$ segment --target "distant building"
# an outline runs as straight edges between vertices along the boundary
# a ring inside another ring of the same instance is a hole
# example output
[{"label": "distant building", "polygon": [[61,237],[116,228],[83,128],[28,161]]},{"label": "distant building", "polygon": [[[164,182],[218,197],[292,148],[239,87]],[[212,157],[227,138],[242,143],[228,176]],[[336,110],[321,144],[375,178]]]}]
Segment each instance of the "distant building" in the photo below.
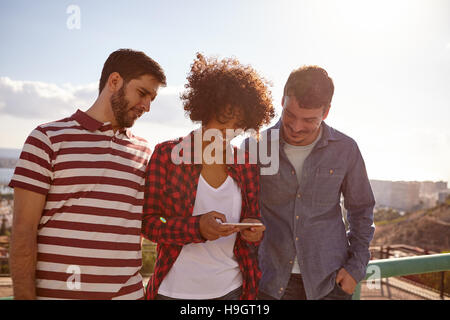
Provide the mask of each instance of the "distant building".
[{"label": "distant building", "polygon": [[422,206],[425,209],[435,207],[438,199],[438,193],[432,194],[434,195],[421,194],[420,199]]},{"label": "distant building", "polygon": [[443,190],[438,193],[438,203],[445,203],[447,198],[450,196],[450,189],[445,189],[447,190]]},{"label": "distant building", "polygon": [[447,190],[448,186],[447,187],[448,183],[443,181],[438,181],[440,182],[436,182],[436,185],[439,191],[446,190]]},{"label": "distant building", "polygon": [[394,182],[392,185],[392,192],[391,199],[394,204],[393,208],[402,209],[406,211],[411,210],[416,206],[420,204],[420,196],[419,198],[420,190],[420,183],[412,182]]},{"label": "distant building", "polygon": [[437,196],[437,193],[443,190],[447,190],[447,182],[442,181],[436,182],[428,181],[424,181],[426,182],[420,182],[420,194],[421,196],[428,195],[433,195]]},{"label": "distant building", "polygon": [[375,198],[377,207],[386,207],[393,208],[400,211],[410,211],[420,204],[420,188],[421,186],[419,182],[390,181],[372,180],[370,181]]},{"label": "distant building", "polygon": [[410,181],[393,181],[371,180],[370,181],[376,201],[376,207],[387,207],[402,211],[410,211],[419,208],[430,208],[435,206],[438,199],[438,193],[447,191],[447,182],[441,181],[437,182],[427,181],[422,182]]}]

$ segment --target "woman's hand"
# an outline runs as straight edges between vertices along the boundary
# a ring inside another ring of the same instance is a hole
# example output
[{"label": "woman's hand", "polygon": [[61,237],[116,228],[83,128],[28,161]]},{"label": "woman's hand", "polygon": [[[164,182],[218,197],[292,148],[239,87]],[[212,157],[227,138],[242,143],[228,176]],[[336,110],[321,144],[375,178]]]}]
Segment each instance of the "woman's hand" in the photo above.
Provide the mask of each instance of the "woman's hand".
[{"label": "woman's hand", "polygon": [[221,237],[225,237],[239,231],[239,228],[232,226],[225,226],[220,224],[215,220],[218,219],[222,221],[222,222],[226,222],[226,217],[222,214],[215,211],[212,211],[202,215],[200,219],[200,232],[203,237],[207,240],[215,240]]},{"label": "woman's hand", "polygon": [[[241,237],[245,240],[251,242],[256,242],[261,240],[265,229],[265,226],[259,226],[255,227],[252,227],[241,230]],[[257,219],[246,218],[241,221],[243,223],[261,223],[261,221]]]}]

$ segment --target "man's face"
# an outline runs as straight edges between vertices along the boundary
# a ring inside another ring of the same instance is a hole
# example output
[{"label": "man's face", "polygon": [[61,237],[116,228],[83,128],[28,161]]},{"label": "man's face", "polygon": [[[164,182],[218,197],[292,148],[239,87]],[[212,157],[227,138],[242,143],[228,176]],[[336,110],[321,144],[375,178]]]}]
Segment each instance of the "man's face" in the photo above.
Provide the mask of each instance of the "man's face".
[{"label": "man's face", "polygon": [[323,107],[315,109],[311,109],[301,108],[298,103],[296,98],[293,96],[284,96],[282,102],[283,106],[282,119],[282,135],[286,142],[293,145],[303,146],[311,144],[317,137],[319,133],[321,122],[325,120],[328,114],[329,109],[328,107],[325,111]]},{"label": "man's face", "polygon": [[116,92],[111,96],[110,100],[114,116],[116,121],[116,125],[121,128],[128,128],[133,126],[134,122],[146,112],[150,110],[151,102],[156,98],[158,90],[160,86],[160,82],[150,75],[145,75],[132,80],[125,84]]}]

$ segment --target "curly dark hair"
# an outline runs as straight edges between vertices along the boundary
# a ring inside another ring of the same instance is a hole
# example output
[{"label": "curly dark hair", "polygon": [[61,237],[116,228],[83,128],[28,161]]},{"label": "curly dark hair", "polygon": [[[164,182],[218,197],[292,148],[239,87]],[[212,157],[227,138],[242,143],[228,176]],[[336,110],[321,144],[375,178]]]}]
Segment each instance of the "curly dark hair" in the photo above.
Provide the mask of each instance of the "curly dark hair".
[{"label": "curly dark hair", "polygon": [[[227,58],[220,61],[216,58],[206,58],[198,52],[187,78],[188,82],[185,86],[186,90],[181,96],[186,114],[193,121],[207,123],[214,117],[221,123],[225,123],[234,117],[235,112],[243,115],[242,130],[252,129],[259,131],[262,125],[268,124],[275,114],[272,102],[271,92],[268,88],[271,84],[260,76],[252,67],[243,65],[236,58]],[[226,106],[232,106],[231,110]]]},{"label": "curly dark hair", "polygon": [[324,107],[325,109],[330,106],[334,91],[334,87],[333,80],[329,77],[327,72],[322,68],[313,65],[311,66],[304,66],[292,71],[284,87],[284,96],[295,96],[299,105],[303,108],[312,109]]}]

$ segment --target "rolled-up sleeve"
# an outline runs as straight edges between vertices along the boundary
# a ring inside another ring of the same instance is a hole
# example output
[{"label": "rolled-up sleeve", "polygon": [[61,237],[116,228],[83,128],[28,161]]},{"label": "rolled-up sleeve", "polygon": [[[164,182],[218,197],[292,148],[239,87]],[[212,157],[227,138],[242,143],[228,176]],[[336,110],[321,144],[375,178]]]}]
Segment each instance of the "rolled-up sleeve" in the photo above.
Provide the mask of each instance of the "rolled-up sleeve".
[{"label": "rolled-up sleeve", "polygon": [[144,200],[142,222],[142,235],[151,241],[157,243],[184,245],[190,243],[197,243],[205,241],[200,232],[199,221],[201,216],[188,216],[190,217],[181,216],[174,209],[169,212],[163,209],[165,200],[163,192],[163,187],[167,182],[166,176],[167,172],[166,166],[170,163],[170,153],[162,152],[162,147],[157,145],[148,165],[145,178]]},{"label": "rolled-up sleeve", "polygon": [[[257,219],[261,220],[260,202],[260,170],[259,166],[255,164],[250,164],[244,175],[247,186],[247,195],[248,210],[244,214],[243,218],[250,218]],[[262,237],[259,241],[251,242],[243,239],[246,244],[254,247],[258,247],[262,241]]]}]

